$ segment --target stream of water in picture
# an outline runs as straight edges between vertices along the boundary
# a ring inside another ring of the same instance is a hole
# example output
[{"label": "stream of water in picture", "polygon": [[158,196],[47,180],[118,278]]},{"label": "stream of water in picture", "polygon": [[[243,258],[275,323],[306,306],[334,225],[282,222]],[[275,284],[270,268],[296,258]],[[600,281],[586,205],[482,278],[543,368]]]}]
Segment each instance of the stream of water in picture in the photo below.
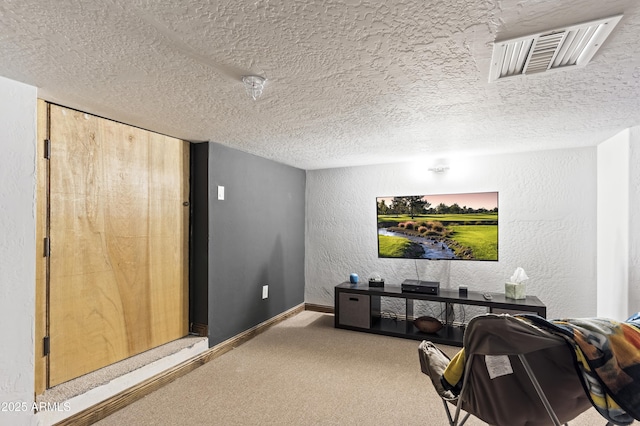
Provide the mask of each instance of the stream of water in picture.
[{"label": "stream of water in picture", "polygon": [[381,235],[405,238],[420,245],[424,250],[424,254],[420,257],[424,258],[435,259],[455,259],[455,255],[452,249],[447,246],[446,244],[429,238],[413,236],[390,231],[386,228],[378,228],[378,234]]}]

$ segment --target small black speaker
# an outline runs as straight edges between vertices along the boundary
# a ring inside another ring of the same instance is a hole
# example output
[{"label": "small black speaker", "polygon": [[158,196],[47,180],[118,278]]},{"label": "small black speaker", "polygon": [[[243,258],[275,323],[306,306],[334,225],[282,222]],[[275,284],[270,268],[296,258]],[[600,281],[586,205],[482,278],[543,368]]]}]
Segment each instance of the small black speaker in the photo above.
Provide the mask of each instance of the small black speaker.
[{"label": "small black speaker", "polygon": [[462,285],[460,286],[459,287],[459,296],[466,297],[468,294],[467,286]]}]

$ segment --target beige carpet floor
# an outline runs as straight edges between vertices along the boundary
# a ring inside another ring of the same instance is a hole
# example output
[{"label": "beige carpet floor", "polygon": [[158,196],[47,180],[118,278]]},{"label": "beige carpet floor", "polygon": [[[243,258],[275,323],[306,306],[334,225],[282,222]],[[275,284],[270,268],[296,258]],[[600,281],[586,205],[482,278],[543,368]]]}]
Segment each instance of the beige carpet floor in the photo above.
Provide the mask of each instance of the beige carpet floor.
[{"label": "beige carpet floor", "polygon": [[[121,425],[325,425],[448,425],[442,405],[426,376],[421,373],[417,353],[418,341],[341,330],[333,328],[333,315],[305,311],[271,328],[248,342],[199,368],[97,423],[101,426]],[[572,421],[572,425],[586,426],[605,425],[605,421],[593,408]],[[473,426],[486,424],[472,417],[466,424]],[[452,356],[459,348],[442,346]]]}]

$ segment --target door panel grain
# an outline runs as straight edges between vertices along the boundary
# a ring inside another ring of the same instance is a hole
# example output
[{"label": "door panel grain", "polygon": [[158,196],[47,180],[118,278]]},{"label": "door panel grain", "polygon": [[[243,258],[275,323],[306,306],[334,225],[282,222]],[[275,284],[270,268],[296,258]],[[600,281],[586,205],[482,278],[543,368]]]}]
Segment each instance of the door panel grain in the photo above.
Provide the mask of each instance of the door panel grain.
[{"label": "door panel grain", "polygon": [[50,224],[51,246],[50,271],[50,330],[51,342],[49,386],[53,386],[183,336],[188,332],[188,292],[187,273],[188,207],[183,206],[188,189],[188,143],[182,141],[51,104],[50,132],[52,143],[50,197]]}]

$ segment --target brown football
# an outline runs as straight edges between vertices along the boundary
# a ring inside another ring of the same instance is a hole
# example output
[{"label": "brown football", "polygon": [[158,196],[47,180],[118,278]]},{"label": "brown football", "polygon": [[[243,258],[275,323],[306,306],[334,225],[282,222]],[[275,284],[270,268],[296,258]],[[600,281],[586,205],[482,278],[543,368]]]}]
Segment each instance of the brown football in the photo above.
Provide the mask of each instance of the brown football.
[{"label": "brown football", "polygon": [[442,323],[437,319],[430,316],[422,316],[417,318],[413,321],[414,325],[422,332],[432,334],[438,332],[442,327]]}]

